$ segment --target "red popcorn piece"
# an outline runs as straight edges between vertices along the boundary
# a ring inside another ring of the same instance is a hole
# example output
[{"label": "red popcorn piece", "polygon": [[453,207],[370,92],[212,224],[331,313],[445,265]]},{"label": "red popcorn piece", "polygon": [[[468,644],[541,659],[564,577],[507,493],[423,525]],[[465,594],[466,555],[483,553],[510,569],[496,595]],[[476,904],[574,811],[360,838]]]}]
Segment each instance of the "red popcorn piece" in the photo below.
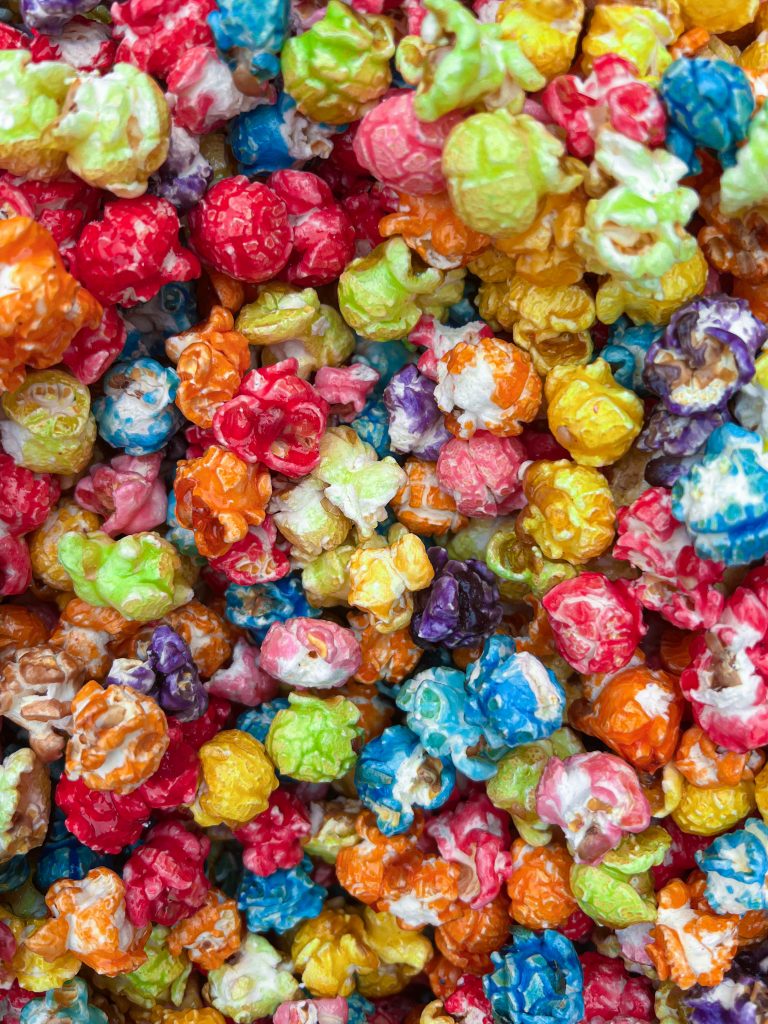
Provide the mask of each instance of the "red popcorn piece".
[{"label": "red popcorn piece", "polygon": [[270,795],[268,809],[255,817],[246,825],[234,831],[235,838],[243,845],[243,863],[248,870],[261,877],[269,876],[279,869],[288,869],[300,863],[303,856],[302,840],[311,834],[310,820],[300,799],[285,790],[277,790]]},{"label": "red popcorn piece", "polygon": [[459,882],[459,898],[468,903],[472,909],[480,909],[494,900],[513,871],[513,858],[509,851],[511,844],[508,815],[495,807],[484,793],[480,793],[428,821],[424,831],[435,840],[441,856],[447,861],[461,865],[463,870]]},{"label": "red popcorn piece", "polygon": [[353,226],[355,234],[355,255],[359,257],[367,255],[384,240],[379,230],[379,223],[383,217],[397,209],[397,197],[395,192],[377,183],[368,189],[348,196],[342,200],[341,204]]},{"label": "red popcorn piece", "polygon": [[198,258],[181,246],[178,237],[180,226],[176,211],[168,201],[150,195],[107,202],[101,220],[88,223],[77,242],[72,257],[73,272],[100,301],[128,306],[134,306],[155,296],[165,284],[174,281],[189,281],[199,276],[201,271]]},{"label": "red popcorn piece", "polygon": [[73,247],[85,225],[96,217],[103,193],[70,173],[54,181],[44,181],[11,179],[32,206],[32,216],[50,232],[59,247],[63,258],[67,263]]},{"label": "red popcorn piece", "polygon": [[544,90],[541,97],[544,108],[555,123],[566,130],[566,142],[570,152],[583,159],[591,156],[595,152],[596,139],[601,127],[606,126],[636,141],[650,146],[661,145],[665,140],[666,119],[664,108],[656,91],[651,85],[638,79],[636,67],[630,62],[612,52],[595,58],[592,64],[592,72],[584,81],[571,74],[557,77]]},{"label": "red popcorn piece", "polygon": [[165,79],[186,50],[200,44],[212,45],[214,41],[206,18],[216,7],[214,0],[129,0],[124,3],[113,3],[110,10],[114,27],[114,35],[118,42],[115,60],[130,63],[158,78]]},{"label": "red popcorn piece", "polygon": [[293,251],[283,274],[289,282],[304,287],[317,287],[335,280],[355,254],[355,232],[347,214],[334,198],[331,188],[322,178],[308,172],[287,169],[272,173],[266,183],[285,204],[293,231]]},{"label": "red popcorn piece", "polygon": [[615,671],[628,664],[640,640],[646,631],[642,616],[642,608],[624,580],[612,581],[600,573],[584,573],[573,579],[557,584],[542,599],[542,604],[547,612],[558,652],[572,668],[581,673],[599,673]]},{"label": "red popcorn piece", "polygon": [[106,73],[112,68],[116,58],[117,43],[112,37],[109,26],[96,20],[77,15],[64,26],[59,35],[47,35],[33,32],[33,38],[27,44],[34,62],[49,61],[63,61],[79,71]]},{"label": "red popcorn piece", "polygon": [[151,810],[140,791],[125,795],[107,791],[101,792],[88,788],[82,780],[71,780],[63,775],[56,787],[55,797],[56,803],[65,813],[65,827],[83,844],[100,853],[116,854],[138,839],[150,817]]},{"label": "red popcorn piece", "polygon": [[21,594],[28,588],[32,581],[32,573],[29,550],[26,543],[22,538],[10,534],[0,535],[0,596],[9,596]]},{"label": "red popcorn piece", "polygon": [[6,24],[0,24],[0,49],[26,49],[29,45],[29,39],[23,32],[18,29]]},{"label": "red popcorn piece", "polygon": [[277,530],[271,517],[267,516],[259,527],[250,527],[245,537],[231,546],[228,552],[221,557],[208,559],[212,569],[222,572],[230,582],[242,585],[250,585],[275,581],[284,577],[290,572],[291,565],[287,552],[277,541]]},{"label": "red popcorn piece", "polygon": [[650,981],[646,978],[628,973],[621,959],[610,957],[594,952],[586,952],[579,956],[583,974],[584,1024],[607,1024],[622,1016],[640,1021],[655,1021],[653,1008],[654,998]]},{"label": "red popcorn piece", "polygon": [[488,518],[504,515],[522,508],[526,502],[519,474],[527,458],[522,442],[513,438],[501,438],[484,431],[479,431],[469,439],[453,438],[442,447],[437,463],[437,475],[440,486],[452,496],[460,513],[469,517]]},{"label": "red popcorn piece", "polygon": [[204,873],[204,863],[210,849],[210,842],[207,837],[195,834],[178,821],[170,820],[156,825],[148,832],[143,844],[131,854],[123,869],[123,877],[126,887],[126,905],[129,918],[135,926],[142,927],[149,923],[171,926],[198,910],[205,901],[209,883]]},{"label": "red popcorn piece", "polygon": [[262,463],[274,471],[295,479],[307,475],[319,462],[319,444],[327,424],[328,407],[326,402],[308,382],[297,376],[298,362],[294,359],[288,359],[246,374],[235,397],[218,408],[213,418],[213,432],[218,442],[233,451],[246,463]]},{"label": "red popcorn piece", "polygon": [[17,943],[11,930],[4,922],[0,922],[0,961],[7,964],[13,957],[16,951]]},{"label": "red popcorn piece", "polygon": [[[199,783],[200,765],[196,750],[219,729],[219,722],[214,719],[213,726],[209,718],[206,723],[210,732],[200,733],[204,737],[198,746],[195,741],[198,737],[191,727],[199,727],[211,713],[212,700],[204,716],[192,722],[180,724],[172,717],[168,718],[169,745],[156,772],[133,793],[150,808],[159,811],[173,811],[180,805],[192,803]],[[191,735],[184,731],[189,728]]]},{"label": "red popcorn piece", "polygon": [[62,361],[81,382],[88,385],[95,383],[106,371],[122,352],[127,338],[127,329],[124,321],[115,306],[108,306],[104,308],[101,322],[97,328],[84,327],[76,334],[63,354]]},{"label": "red popcorn piece", "polygon": [[285,204],[270,188],[258,182],[250,182],[243,175],[224,179],[212,187],[203,199],[189,212],[190,244],[205,264],[239,281],[258,283],[277,276],[287,263],[292,251],[293,233]]},{"label": "red popcorn piece", "polygon": [[670,491],[660,487],[651,487],[630,504],[617,512],[617,539],[613,552],[614,558],[625,560],[641,571],[641,577],[628,584],[646,609],[660,613],[668,622],[685,629],[708,628],[716,621],[723,607],[723,595],[713,586],[722,580],[723,568],[721,564],[700,557],[696,554],[691,537],[685,527],[673,517]]},{"label": "red popcorn piece", "polygon": [[0,451],[0,478],[2,482],[0,489],[0,523],[10,534],[17,535],[27,533],[42,525],[61,493],[61,488],[57,478],[46,473],[36,473],[17,465],[9,455]]}]

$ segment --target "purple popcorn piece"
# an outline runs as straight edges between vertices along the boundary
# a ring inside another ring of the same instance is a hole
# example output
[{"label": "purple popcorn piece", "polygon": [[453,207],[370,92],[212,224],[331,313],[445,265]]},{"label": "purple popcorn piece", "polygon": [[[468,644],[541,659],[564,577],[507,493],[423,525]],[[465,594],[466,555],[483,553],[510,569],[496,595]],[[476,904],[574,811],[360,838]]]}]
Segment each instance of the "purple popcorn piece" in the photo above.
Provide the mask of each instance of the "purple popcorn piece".
[{"label": "purple popcorn piece", "polygon": [[157,691],[154,695],[162,708],[182,722],[195,720],[204,713],[208,705],[208,696],[201,681],[188,645],[179,634],[166,625],[160,625],[155,630],[149,643],[146,660],[159,679]]},{"label": "purple popcorn piece", "polygon": [[436,383],[420,373],[415,365],[409,363],[395,374],[383,392],[383,400],[389,414],[389,431],[391,447],[394,451],[412,453],[428,461],[436,461],[442,447],[452,436],[445,426],[443,415],[439,409],[434,397]]},{"label": "purple popcorn piece", "polygon": [[99,0],[21,0],[20,10],[23,22],[29,28],[45,34],[59,35],[66,25],[77,15],[85,14],[98,6]]},{"label": "purple popcorn piece", "polygon": [[415,609],[411,624],[411,631],[415,641],[425,648],[442,645],[450,649],[479,644],[492,633],[502,619],[502,609],[495,575],[484,563],[474,559],[463,561],[450,559],[446,551],[438,547],[430,547],[428,554],[435,571],[435,577],[429,588],[414,595]]},{"label": "purple popcorn piece", "polygon": [[166,160],[149,182],[149,191],[169,201],[181,212],[187,212],[202,199],[213,176],[213,168],[201,153],[198,140],[185,130],[177,126],[171,127],[169,151]]}]

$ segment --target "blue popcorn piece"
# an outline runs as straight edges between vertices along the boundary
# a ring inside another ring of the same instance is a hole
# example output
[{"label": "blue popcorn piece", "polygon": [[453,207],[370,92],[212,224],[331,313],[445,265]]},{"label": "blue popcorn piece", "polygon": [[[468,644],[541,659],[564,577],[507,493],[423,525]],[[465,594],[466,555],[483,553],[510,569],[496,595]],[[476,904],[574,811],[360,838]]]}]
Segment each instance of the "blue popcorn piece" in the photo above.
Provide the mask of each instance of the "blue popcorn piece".
[{"label": "blue popcorn piece", "polygon": [[495,761],[501,758],[509,749],[505,746],[471,756],[466,751],[483,740],[483,731],[479,724],[467,720],[466,713],[470,698],[466,691],[464,673],[456,669],[437,667],[420,672],[404,682],[397,695],[396,704],[407,713],[407,726],[418,736],[426,751],[432,756],[450,759],[457,770],[474,781],[481,781],[492,777],[496,771]]},{"label": "blue popcorn piece", "polygon": [[578,1024],[584,1016],[583,977],[576,951],[571,941],[557,931],[547,930],[537,933],[521,927],[512,927],[511,942],[499,951],[491,953],[494,971],[483,977],[483,986],[486,996],[490,1002],[495,1020],[503,1024]]},{"label": "blue popcorn piece", "polygon": [[275,104],[259,106],[234,118],[229,127],[229,142],[241,173],[251,176],[287,169],[316,156],[327,157],[331,150],[330,138],[346,126],[332,126],[313,121],[298,111],[295,101],[282,91]]},{"label": "blue popcorn piece", "polygon": [[748,819],[743,829],[715,837],[710,846],[695,855],[699,867],[707,874],[706,899],[716,913],[742,915],[751,910],[768,910],[768,826],[759,818]]},{"label": "blue popcorn piece", "polygon": [[368,399],[360,414],[349,424],[361,440],[371,445],[380,459],[393,454],[390,448],[389,423],[389,413],[382,399],[374,395]]},{"label": "blue popcorn piece", "polygon": [[114,447],[123,449],[128,455],[142,455],[159,451],[182,424],[183,418],[173,402],[180,382],[176,372],[149,358],[140,358],[130,363],[116,363],[103,378],[104,397],[94,402],[93,409],[101,437]]},{"label": "blue popcorn piece", "polygon": [[719,59],[698,59],[679,58],[668,67],[661,80],[659,91],[669,118],[665,146],[688,165],[691,174],[699,173],[702,168],[695,151],[699,148],[712,150],[725,168],[734,164],[737,145],[747,136],[747,129],[755,107],[754,96],[746,73],[738,66]]},{"label": "blue popcorn piece", "polygon": [[447,758],[430,756],[416,734],[405,726],[398,725],[389,728],[364,746],[359,756],[355,770],[355,786],[361,803],[376,814],[378,829],[387,836],[407,832],[414,820],[414,809],[435,810],[446,802],[455,784],[455,769]]},{"label": "blue popcorn piece", "polygon": [[469,721],[480,726],[490,746],[496,748],[504,746],[511,748],[547,738],[562,725],[565,708],[565,693],[552,672],[532,654],[516,651],[514,641],[507,636],[493,635],[486,641],[479,659],[470,666],[466,681],[467,690],[473,699],[467,706],[466,714]]},{"label": "blue popcorn piece", "polygon": [[635,325],[626,317],[621,317],[613,326],[610,332],[607,344],[598,355],[608,363],[617,383],[642,397],[646,397],[651,393],[644,383],[643,374],[647,352],[653,343],[662,337],[664,329],[648,324]]},{"label": "blue popcorn piece", "polygon": [[328,890],[312,881],[311,874],[313,866],[311,860],[305,856],[300,864],[290,869],[279,869],[267,877],[260,877],[245,869],[238,891],[237,904],[239,909],[244,912],[249,931],[256,933],[272,931],[282,934],[303,921],[317,916],[322,910]]},{"label": "blue popcorn piece", "polygon": [[308,604],[299,576],[291,574],[276,582],[251,586],[231,585],[227,588],[225,596],[226,604],[225,617],[236,626],[247,629],[255,641],[260,645],[271,625],[296,617],[319,617],[322,611]]},{"label": "blue popcorn piece", "polygon": [[256,3],[243,2],[239,0],[217,0],[217,9],[209,15],[208,21],[217,46],[223,53],[235,49],[247,51],[249,58],[248,71],[261,81],[266,81],[276,76],[280,71],[280,52],[289,27],[290,0],[260,0]]},{"label": "blue popcorn piece", "polygon": [[43,997],[31,1000],[21,1011],[20,1020],[23,1024],[107,1024],[107,1016],[103,1011],[88,1003],[88,986],[83,979],[77,977],[63,983],[61,987],[47,992]]},{"label": "blue popcorn piece", "polygon": [[768,552],[768,456],[763,449],[763,442],[759,435],[732,423],[727,423],[710,434],[703,459],[691,467],[688,473],[676,482],[672,490],[674,516],[685,524],[693,538],[696,551],[700,556],[724,563],[729,566],[746,564],[760,558]]}]

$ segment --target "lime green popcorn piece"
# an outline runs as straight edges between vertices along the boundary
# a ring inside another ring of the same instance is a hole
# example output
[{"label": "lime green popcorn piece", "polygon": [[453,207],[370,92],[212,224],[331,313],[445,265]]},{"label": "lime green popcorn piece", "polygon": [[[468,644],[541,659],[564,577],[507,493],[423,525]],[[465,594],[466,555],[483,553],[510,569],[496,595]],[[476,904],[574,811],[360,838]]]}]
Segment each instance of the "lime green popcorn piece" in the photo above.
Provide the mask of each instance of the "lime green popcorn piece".
[{"label": "lime green popcorn piece", "polygon": [[329,782],[342,777],[353,767],[357,757],[352,744],[363,732],[357,725],[360,715],[359,710],[352,702],[341,696],[323,699],[292,691],[288,697],[291,707],[278,712],[271,725],[266,742],[267,753],[280,773],[301,781],[316,782]]},{"label": "lime green popcorn piece", "polygon": [[720,180],[720,207],[725,216],[735,216],[765,201],[768,196],[768,111],[764,103],[754,116],[750,124],[746,143],[737,151],[735,164],[724,171]]},{"label": "lime green popcorn piece", "polygon": [[302,569],[302,586],[309,603],[315,607],[331,607],[347,604],[350,589],[349,562],[356,548],[351,544],[343,544],[331,551],[327,551],[311,561]]},{"label": "lime green popcorn piece", "polygon": [[482,102],[488,107],[505,107],[515,112],[522,110],[526,91],[535,91],[544,87],[546,80],[528,58],[515,40],[503,37],[504,25],[493,23],[481,23],[457,0],[423,0],[426,13],[420,36],[407,36],[400,42],[396,57],[396,66],[407,83],[418,86],[413,109],[421,120],[431,122],[450,112]]},{"label": "lime green popcorn piece", "polygon": [[388,88],[391,82],[390,59],[395,53],[394,28],[390,19],[382,16],[358,14],[339,0],[330,0],[325,15],[306,32],[287,41],[282,51],[281,64],[285,91],[294,98],[301,112],[316,121],[336,125],[359,120]]},{"label": "lime green popcorn piece", "polygon": [[404,338],[411,331],[427,308],[435,303],[435,292],[444,285],[446,277],[444,272],[434,268],[413,269],[412,252],[403,239],[397,236],[379,245],[367,256],[353,260],[339,278],[338,297],[341,314],[348,325],[365,338],[382,342]]},{"label": "lime green popcorn piece", "polygon": [[513,524],[495,532],[489,541],[485,553],[485,560],[488,567],[503,581],[502,590],[505,596],[514,599],[521,599],[530,593],[539,599],[557,584],[577,576],[577,570],[568,562],[547,559],[530,539],[522,539]]},{"label": "lime green popcorn piece", "polygon": [[154,926],[144,949],[148,960],[135,971],[113,977],[103,977],[103,984],[111,992],[125,997],[129,1002],[149,1010],[159,1003],[181,1006],[192,965],[184,953],[177,957],[172,956],[167,947],[168,927]]},{"label": "lime green popcorn piece", "polygon": [[239,1024],[249,1024],[257,1018],[271,1016],[282,1002],[295,998],[298,992],[298,983],[291,973],[289,965],[263,936],[247,932],[239,950],[222,967],[211,970],[208,975],[209,998],[213,1007]]},{"label": "lime green popcorn piece", "polygon": [[90,411],[90,390],[69,373],[59,370],[43,370],[29,373],[18,390],[2,395],[2,407],[8,419],[0,422],[0,435],[4,449],[20,465],[35,472],[74,474],[84,469],[90,460],[97,431],[95,420]]},{"label": "lime green popcorn piece", "polygon": [[148,621],[159,618],[189,601],[193,595],[192,588],[184,582],[182,561],[175,547],[154,532],[137,533],[114,540],[99,530],[85,534],[69,531],[58,542],[58,559],[71,579],[75,593],[83,600],[97,607],[112,607],[129,620]]},{"label": "lime green popcorn piece", "polygon": [[628,875],[647,872],[651,867],[661,865],[671,845],[671,838],[668,832],[660,826],[651,826],[642,833],[625,835],[618,847],[605,855],[601,863],[603,867]]},{"label": "lime green popcorn piece", "polygon": [[563,144],[541,124],[530,116],[501,109],[473,115],[456,126],[448,137],[443,153],[442,164],[452,205],[463,222],[476,231],[503,238],[526,230],[535,219],[541,199],[548,194],[563,194],[572,191],[583,178],[583,166],[574,161],[566,162]]},{"label": "lime green popcorn piece", "polygon": [[605,174],[616,180],[617,184],[598,199],[587,202],[584,226],[581,230],[577,245],[592,272],[610,275],[637,293],[660,289],[662,276],[674,266],[691,259],[697,252],[696,239],[683,230],[699,204],[695,190],[679,186],[679,181],[689,173],[686,164],[663,148],[654,150],[606,128],[600,135],[595,157],[596,162]]},{"label": "lime green popcorn piece", "polygon": [[138,197],[145,192],[150,175],[159,168],[167,156],[170,131],[170,115],[164,93],[151,77],[129,63],[118,63],[104,76],[84,76],[72,93],[52,136],[67,153],[67,165],[71,171],[94,187],[103,188],[122,198]]},{"label": "lime green popcorn piece", "polygon": [[352,428],[339,426],[328,429],[320,443],[320,461],[311,476],[325,484],[324,496],[355,524],[362,538],[370,538],[378,524],[386,519],[386,507],[406,480],[405,472],[390,455],[380,460],[373,447],[360,439]]},{"label": "lime green popcorn piece", "polygon": [[31,54],[25,50],[1,50],[0,55],[0,89],[2,93],[4,110],[0,135],[0,168],[14,175],[46,180],[58,176],[64,169],[66,154],[51,134],[51,129],[59,115],[70,87],[78,78],[74,68],[64,63],[47,61],[31,64]]}]

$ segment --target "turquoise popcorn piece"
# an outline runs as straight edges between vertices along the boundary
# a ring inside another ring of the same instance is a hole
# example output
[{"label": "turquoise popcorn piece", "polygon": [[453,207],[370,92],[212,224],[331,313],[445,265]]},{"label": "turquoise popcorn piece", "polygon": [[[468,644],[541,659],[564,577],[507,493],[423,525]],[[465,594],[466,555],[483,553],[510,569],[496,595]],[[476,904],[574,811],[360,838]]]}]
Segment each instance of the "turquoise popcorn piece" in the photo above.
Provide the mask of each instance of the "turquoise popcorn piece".
[{"label": "turquoise popcorn piece", "polygon": [[76,977],[66,982],[59,988],[49,991],[41,998],[32,1000],[23,1007],[20,1017],[21,1024],[107,1024],[107,1017],[104,1012],[88,1003],[88,986],[83,979]]},{"label": "turquoise popcorn piece", "polygon": [[758,818],[748,819],[743,829],[716,837],[709,847],[696,853],[696,859],[699,866],[707,875],[706,898],[716,913],[741,915],[754,910],[768,910],[768,825]]},{"label": "turquoise popcorn piece", "polygon": [[254,3],[241,0],[218,0],[215,10],[207,18],[217,46],[222,51],[247,50],[248,69],[258,80],[265,81],[275,77],[280,71],[279,55],[287,33],[290,10],[290,0],[260,0]]},{"label": "turquoise popcorn piece", "polygon": [[174,403],[180,380],[175,371],[149,358],[139,358],[130,363],[116,363],[103,378],[104,397],[97,400],[93,408],[101,436],[113,447],[121,448],[129,455],[151,454],[160,450],[181,425],[183,418]]},{"label": "turquoise popcorn piece", "polygon": [[402,685],[396,699],[397,706],[407,713],[407,725],[420,739],[426,751],[432,756],[450,758],[457,770],[476,782],[491,778],[497,770],[496,762],[509,750],[506,746],[484,750],[480,755],[469,755],[468,750],[483,740],[483,731],[480,725],[467,719],[466,712],[470,699],[465,687],[465,674],[457,669],[436,667],[418,673]]},{"label": "turquoise popcorn piece", "polygon": [[728,423],[714,430],[708,441],[704,458],[674,485],[672,492],[674,516],[685,524],[693,538],[696,551],[702,557],[722,562],[729,566],[746,564],[760,558],[768,552],[768,456],[759,435],[734,424]]},{"label": "turquoise popcorn piece", "polygon": [[608,363],[617,383],[643,397],[648,397],[651,393],[644,383],[643,375],[647,353],[653,343],[662,337],[664,329],[649,324],[635,325],[626,317],[621,317],[611,328],[607,345],[600,351],[599,356]]}]

